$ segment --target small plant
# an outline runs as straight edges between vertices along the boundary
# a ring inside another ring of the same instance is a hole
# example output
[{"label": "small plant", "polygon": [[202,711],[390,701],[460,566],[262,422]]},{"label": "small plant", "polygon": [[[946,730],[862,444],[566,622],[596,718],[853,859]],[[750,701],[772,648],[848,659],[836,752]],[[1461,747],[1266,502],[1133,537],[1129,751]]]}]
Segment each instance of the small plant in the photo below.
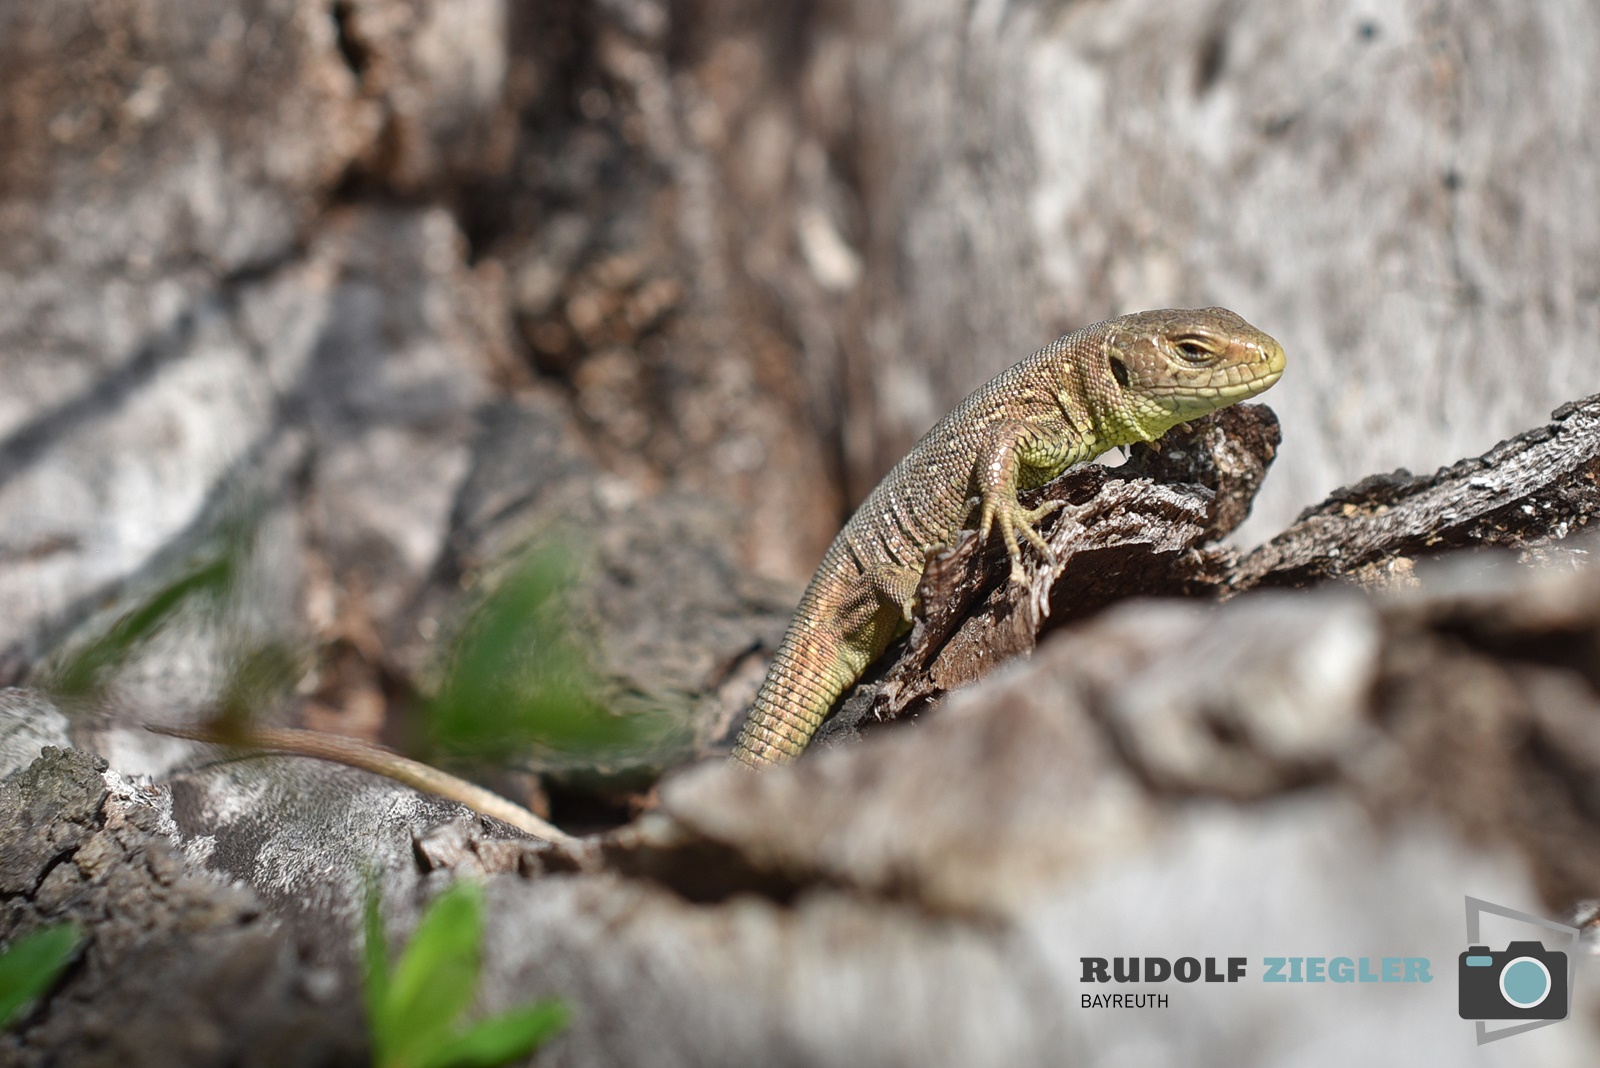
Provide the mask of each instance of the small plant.
[{"label": "small plant", "polygon": [[191,626],[197,639],[204,635],[216,640],[214,655],[220,658],[223,672],[213,725],[223,733],[244,729],[258,711],[288,697],[305,668],[298,644],[262,630],[251,609],[251,572],[256,566],[257,536],[253,514],[247,510],[222,522],[219,529],[152,587],[126,597],[129,606],[116,618],[99,623],[94,633],[60,651],[46,671],[43,686],[69,709],[101,700],[119,675],[137,660],[159,636],[182,623]]},{"label": "small plant", "polygon": [[0,1029],[5,1028],[50,987],[75,956],[85,937],[77,924],[65,923],[39,930],[19,940],[0,953]]},{"label": "small plant", "polygon": [[237,552],[232,545],[191,561],[165,582],[137,599],[132,607],[81,648],[74,649],[51,670],[47,687],[59,698],[97,697],[143,646],[193,604],[202,603],[214,608],[228,598],[238,570]]},{"label": "small plant", "polygon": [[[636,755],[674,752],[686,743],[684,725],[669,715],[626,714],[616,711],[595,658],[595,642],[579,623],[573,604],[582,592],[580,553],[570,540],[552,534],[534,544],[476,604],[448,653],[449,666],[432,697],[417,695],[422,715],[421,758],[437,762],[493,765],[532,755],[573,767],[609,765]],[[290,700],[308,664],[309,644],[265,629],[251,605],[258,537],[248,510],[229,520],[149,588],[126,595],[126,609],[54,655],[43,685],[66,708],[97,703],[161,635],[181,627],[213,645],[222,670],[209,727],[220,739],[244,739],[262,711]]]},{"label": "small plant", "polygon": [[483,930],[483,892],[474,884],[457,882],[430,904],[399,961],[390,969],[376,887],[368,892],[365,920],[365,993],[376,1068],[494,1068],[530,1054],[565,1025],[568,1013],[561,1000],[546,1000],[461,1028],[457,1021],[472,999],[480,979]]},{"label": "small plant", "polygon": [[593,648],[576,626],[570,602],[579,571],[578,554],[570,544],[554,537],[532,547],[476,607],[452,651],[449,670],[436,697],[424,707],[431,742],[435,750],[453,757],[496,760],[510,753],[551,750],[594,754],[648,744],[645,732],[658,727],[647,718],[615,716],[603,706],[600,677],[592,661]]}]

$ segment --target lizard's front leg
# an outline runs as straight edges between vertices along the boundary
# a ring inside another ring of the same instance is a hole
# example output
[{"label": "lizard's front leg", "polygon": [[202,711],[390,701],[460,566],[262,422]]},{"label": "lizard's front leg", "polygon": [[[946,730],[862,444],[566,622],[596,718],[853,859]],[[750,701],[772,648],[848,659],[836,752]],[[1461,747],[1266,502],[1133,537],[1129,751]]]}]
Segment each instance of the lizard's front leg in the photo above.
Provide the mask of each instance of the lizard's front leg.
[{"label": "lizard's front leg", "polygon": [[1012,419],[995,425],[980,451],[972,474],[980,505],[979,539],[986,540],[997,525],[1010,557],[1010,581],[1020,584],[1026,581],[1020,558],[1019,534],[1037,548],[1047,561],[1053,561],[1053,552],[1034,524],[1063,506],[1063,501],[1047,501],[1032,510],[1021,507],[1016,494],[1024,473],[1031,475],[1024,484],[1037,485],[1054,477],[1071,464],[1085,458],[1083,444],[1066,428],[1047,428]]}]

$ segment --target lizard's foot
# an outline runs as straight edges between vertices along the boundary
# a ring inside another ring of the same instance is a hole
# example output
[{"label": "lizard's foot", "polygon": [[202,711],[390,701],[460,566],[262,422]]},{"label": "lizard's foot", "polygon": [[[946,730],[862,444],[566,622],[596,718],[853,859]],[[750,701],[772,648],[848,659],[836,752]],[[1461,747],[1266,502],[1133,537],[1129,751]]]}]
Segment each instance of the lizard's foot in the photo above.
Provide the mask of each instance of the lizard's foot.
[{"label": "lizard's foot", "polygon": [[912,624],[917,603],[917,593],[922,574],[921,569],[890,564],[881,564],[867,571],[863,578],[868,588],[875,592],[883,601],[895,605],[905,623]]},{"label": "lizard's foot", "polygon": [[1010,501],[984,500],[979,532],[980,539],[987,540],[992,528],[997,525],[1004,540],[1010,560],[1010,581],[1017,584],[1025,584],[1026,578],[1020,559],[1019,533],[1038,550],[1047,563],[1054,565],[1055,557],[1049,545],[1036,529],[1036,524],[1042,519],[1063,507],[1066,502],[1050,500],[1033,509],[1023,509],[1014,498]]},{"label": "lizard's foot", "polygon": [[[837,605],[836,621],[844,634],[855,634],[882,624],[898,628],[911,626],[919,602],[917,594],[922,573],[920,569],[885,563],[868,568],[859,579],[847,586]],[[892,610],[894,623],[890,625],[885,617]]]}]

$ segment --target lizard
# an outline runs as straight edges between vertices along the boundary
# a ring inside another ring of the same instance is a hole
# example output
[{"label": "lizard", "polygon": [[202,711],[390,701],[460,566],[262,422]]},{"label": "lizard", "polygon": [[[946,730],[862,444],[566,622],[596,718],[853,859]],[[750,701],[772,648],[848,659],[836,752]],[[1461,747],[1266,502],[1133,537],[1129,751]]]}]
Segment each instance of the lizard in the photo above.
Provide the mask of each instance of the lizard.
[{"label": "lizard", "polygon": [[1280,379],[1286,358],[1279,343],[1226,308],[1148,311],[1115,318],[1069,333],[1017,363],[975,391],[932,427],[870,492],[836,536],[803,595],[732,750],[731,761],[751,767],[788,763],[802,753],[836,700],[914,621],[919,585],[928,553],[950,546],[972,518],[983,542],[998,531],[1010,559],[1010,582],[1025,582],[1020,546],[1027,541],[1049,560],[1051,553],[1036,524],[1062,504],[1053,500],[1030,510],[1018,503],[1018,491],[1035,488],[1112,448],[1157,440],[1172,427],[1261,393]]}]

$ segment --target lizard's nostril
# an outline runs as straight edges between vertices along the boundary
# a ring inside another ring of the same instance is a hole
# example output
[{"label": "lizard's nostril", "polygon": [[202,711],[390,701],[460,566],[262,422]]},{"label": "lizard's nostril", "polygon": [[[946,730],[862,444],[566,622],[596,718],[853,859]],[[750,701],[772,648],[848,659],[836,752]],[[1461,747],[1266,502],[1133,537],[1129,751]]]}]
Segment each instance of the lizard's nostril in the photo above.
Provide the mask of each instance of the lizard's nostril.
[{"label": "lizard's nostril", "polygon": [[1269,340],[1263,348],[1263,355],[1268,366],[1273,372],[1280,372],[1284,369],[1286,358],[1283,348],[1277,342]]}]

